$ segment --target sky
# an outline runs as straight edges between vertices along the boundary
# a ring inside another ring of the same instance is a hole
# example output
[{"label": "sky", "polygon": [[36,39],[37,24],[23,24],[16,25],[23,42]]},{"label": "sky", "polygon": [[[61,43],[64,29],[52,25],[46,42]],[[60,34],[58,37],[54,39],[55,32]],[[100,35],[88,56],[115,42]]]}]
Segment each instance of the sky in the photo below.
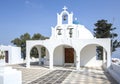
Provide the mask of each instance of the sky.
[{"label": "sky", "polygon": [[112,23],[114,28],[115,26],[117,29],[113,32],[116,32],[118,34],[118,38],[116,39],[120,40],[120,0],[0,0],[0,44],[7,45],[13,45],[11,44],[11,40],[12,40],[27,32],[28,33],[32,36],[33,34],[38,33],[42,34],[42,35],[50,37],[51,33],[51,27],[55,27],[56,25],[57,17],[57,13],[61,13],[63,9],[61,9],[65,6],[67,7],[69,12],[73,12],[74,14],[74,18],[77,18],[80,24],[83,25],[93,33],[93,29],[95,28],[94,24],[99,20],[104,19],[108,21],[108,23]]}]

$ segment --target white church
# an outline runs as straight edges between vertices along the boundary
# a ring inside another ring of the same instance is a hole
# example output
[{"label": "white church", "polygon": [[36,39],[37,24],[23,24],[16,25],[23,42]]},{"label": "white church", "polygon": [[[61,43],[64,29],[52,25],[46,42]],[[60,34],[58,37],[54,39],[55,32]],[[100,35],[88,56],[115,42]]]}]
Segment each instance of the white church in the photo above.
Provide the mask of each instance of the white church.
[{"label": "white church", "polygon": [[[68,12],[66,7],[64,7],[62,12],[61,13],[57,13],[57,22],[56,26],[51,28],[51,34],[52,32],[50,39],[42,40],[30,40],[26,41],[26,67],[30,68],[30,53],[32,48],[35,47],[38,49],[39,55],[39,59],[41,59],[41,47],[45,47],[46,49],[46,56],[45,56],[47,60],[45,61],[45,65],[49,66],[50,69],[53,69],[55,65],[56,66],[59,65],[64,67],[64,65],[72,65],[74,66],[76,70],[80,70],[80,67],[84,66],[85,67],[98,67],[102,66],[106,64],[106,68],[109,68],[111,64],[111,39],[107,38],[101,39],[95,38],[93,35],[85,26],[78,23],[77,19],[74,20],[73,17],[73,13]],[[96,54],[96,47],[98,46],[102,46],[104,49],[103,56],[103,60],[98,60]]]}]

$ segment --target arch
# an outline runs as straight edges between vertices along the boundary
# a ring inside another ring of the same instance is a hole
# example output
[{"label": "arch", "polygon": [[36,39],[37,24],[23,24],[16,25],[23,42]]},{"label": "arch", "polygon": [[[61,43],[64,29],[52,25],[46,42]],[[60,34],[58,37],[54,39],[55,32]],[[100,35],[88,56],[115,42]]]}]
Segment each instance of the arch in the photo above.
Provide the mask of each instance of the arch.
[{"label": "arch", "polygon": [[98,42],[90,42],[85,44],[81,47],[82,50],[85,46],[89,45],[93,45],[92,44],[101,46],[106,50],[108,49],[104,46],[106,45]]},{"label": "arch", "polygon": [[67,11],[63,11],[63,13],[62,11],[60,15],[63,16],[64,14],[69,15],[69,12]]},{"label": "arch", "polygon": [[54,49],[53,51],[53,53],[55,49],[60,46],[65,46],[63,45],[69,46],[75,49],[74,46],[73,46],[69,44],[66,43],[62,44],[57,44]]},{"label": "arch", "polygon": [[[39,64],[41,65],[42,58],[43,60],[44,58],[43,62],[44,60],[44,65],[49,65],[49,59],[48,61],[49,57],[49,51],[47,47],[43,45],[39,44],[32,44],[29,48],[27,52],[27,67],[30,67],[30,53],[32,49],[32,48],[36,47],[38,51],[39,56],[38,63]],[[43,56],[41,54],[41,49],[43,46],[46,50],[45,53],[46,53],[43,59]]]},{"label": "arch", "polygon": [[48,52],[49,54],[49,51],[47,47],[43,45],[39,44],[35,44],[37,45],[31,46],[30,51],[31,51],[33,47],[36,47],[39,52],[40,47],[41,48],[44,47]]},{"label": "arch", "polygon": [[[104,66],[106,61],[107,56],[107,52],[106,48],[102,45],[101,45],[98,43],[91,43],[89,44],[88,44],[83,47],[82,48],[80,52],[80,62],[81,66],[85,66],[89,67],[93,66],[91,67],[95,67],[98,66],[96,67],[100,66]],[[102,60],[98,60],[97,55],[96,49],[98,45],[99,46],[103,47],[103,51],[104,49],[103,54],[103,59]]]},{"label": "arch", "polygon": [[85,48],[86,46],[93,45],[97,45],[102,47],[106,50],[107,50],[105,46],[104,48],[104,45],[97,43],[87,43],[89,44],[85,44],[81,49]]},{"label": "arch", "polygon": [[71,18],[72,18],[70,13],[68,11],[64,10],[65,11],[62,11],[60,15],[62,25],[63,24],[69,24],[71,22]]},{"label": "arch", "polygon": [[[66,64],[75,64],[75,62],[76,58],[75,60],[76,53],[75,48],[73,46],[66,44],[59,44],[61,45],[57,45],[54,49],[53,54],[53,64],[56,65],[61,65],[62,66]],[[69,57],[67,52],[69,52],[69,55],[71,52],[71,57],[70,55]],[[65,59],[68,58],[70,59]]]},{"label": "arch", "polygon": [[37,43],[32,43],[28,44],[30,49],[30,50],[35,46],[42,46],[46,48],[48,47],[44,44],[36,42]]}]

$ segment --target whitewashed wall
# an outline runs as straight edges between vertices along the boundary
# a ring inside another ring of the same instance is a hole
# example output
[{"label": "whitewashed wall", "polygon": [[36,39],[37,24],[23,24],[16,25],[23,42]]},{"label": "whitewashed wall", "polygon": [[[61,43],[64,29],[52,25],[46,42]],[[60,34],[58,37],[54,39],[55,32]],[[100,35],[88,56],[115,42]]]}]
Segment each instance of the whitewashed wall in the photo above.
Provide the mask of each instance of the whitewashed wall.
[{"label": "whitewashed wall", "polygon": [[12,51],[11,55],[11,59],[9,60],[11,60],[11,64],[22,63],[23,61],[23,59],[21,59],[21,48],[19,47],[11,47],[11,51]]},{"label": "whitewashed wall", "polygon": [[63,46],[60,46],[56,48],[54,52],[53,60],[53,64],[56,65],[63,65],[64,63],[64,50]]},{"label": "whitewashed wall", "polygon": [[0,48],[0,49],[4,51],[8,51],[8,64],[12,64],[21,63],[23,62],[23,59],[21,57],[21,48],[20,47],[8,46],[1,45]]},{"label": "whitewashed wall", "polygon": [[81,52],[81,53],[80,57],[81,55],[80,60],[80,65],[83,66],[91,67],[96,66],[101,66],[102,65],[102,61],[96,59],[96,45],[89,45],[84,48],[83,49]]}]

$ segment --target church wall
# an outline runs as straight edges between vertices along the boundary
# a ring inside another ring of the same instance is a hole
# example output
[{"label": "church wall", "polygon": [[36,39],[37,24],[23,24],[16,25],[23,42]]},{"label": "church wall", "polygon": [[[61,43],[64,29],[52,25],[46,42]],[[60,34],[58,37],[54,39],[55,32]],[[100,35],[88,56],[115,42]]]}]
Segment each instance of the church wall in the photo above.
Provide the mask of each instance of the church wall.
[{"label": "church wall", "polygon": [[53,64],[56,65],[63,65],[64,63],[64,51],[63,46],[60,46],[56,48],[54,52],[53,60]]},{"label": "church wall", "polygon": [[17,47],[12,47],[11,60],[11,64],[13,64],[22,63],[23,61],[21,58],[21,48]]},{"label": "church wall", "polygon": [[96,59],[96,46],[94,45],[88,45],[90,46],[86,46],[82,51],[80,57],[81,55],[80,60],[80,65],[83,66],[90,67],[97,66],[101,66],[102,65],[102,61]]}]

